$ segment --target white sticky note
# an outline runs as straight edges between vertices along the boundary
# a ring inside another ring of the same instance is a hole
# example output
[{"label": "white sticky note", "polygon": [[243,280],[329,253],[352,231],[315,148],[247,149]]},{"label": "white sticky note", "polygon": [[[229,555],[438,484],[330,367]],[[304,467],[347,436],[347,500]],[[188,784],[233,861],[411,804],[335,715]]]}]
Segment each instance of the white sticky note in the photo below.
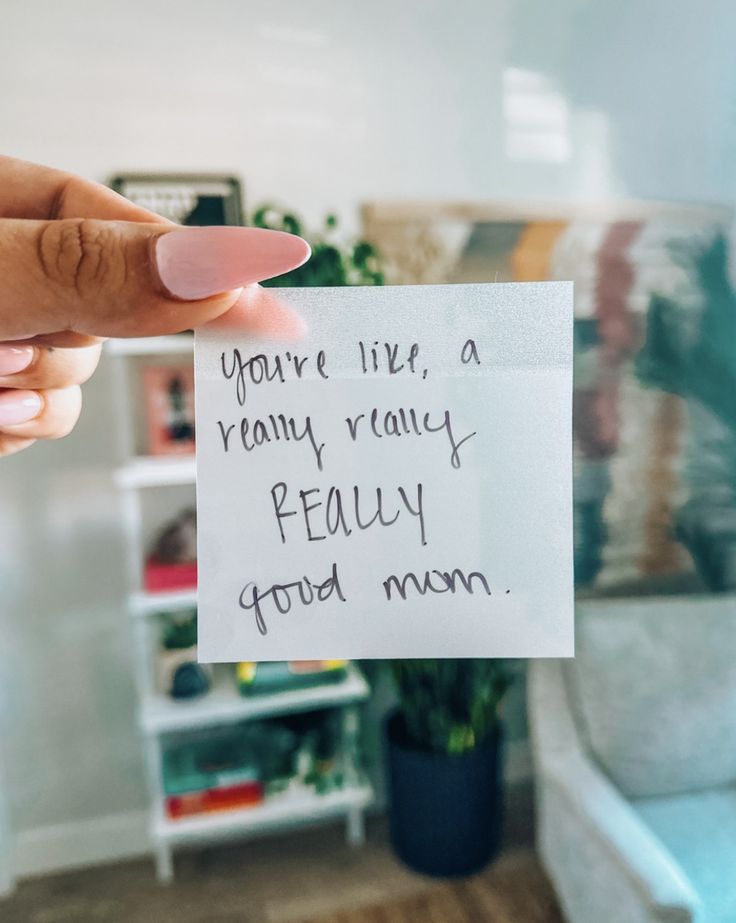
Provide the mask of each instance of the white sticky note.
[{"label": "white sticky note", "polygon": [[206,328],[197,331],[195,346],[197,461],[199,655],[202,661],[436,657],[556,657],[573,655],[573,564],[571,475],[572,283],[539,283],[279,290],[278,294],[304,316],[310,331],[299,343],[257,339],[237,331]]}]

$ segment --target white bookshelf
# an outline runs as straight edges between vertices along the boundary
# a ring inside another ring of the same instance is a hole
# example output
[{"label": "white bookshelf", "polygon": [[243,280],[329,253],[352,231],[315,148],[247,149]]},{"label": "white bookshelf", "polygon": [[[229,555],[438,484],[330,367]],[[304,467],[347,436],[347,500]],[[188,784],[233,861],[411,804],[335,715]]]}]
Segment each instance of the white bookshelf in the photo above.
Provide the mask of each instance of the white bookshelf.
[{"label": "white bookshelf", "polygon": [[[150,833],[157,874],[161,882],[173,879],[173,847],[186,842],[211,842],[226,837],[241,836],[344,816],[348,843],[357,845],[363,841],[363,814],[374,795],[353,758],[359,726],[359,706],[371,692],[358,666],[351,663],[343,680],[318,686],[259,695],[242,696],[238,691],[232,666],[216,665],[212,689],[195,700],[175,700],[158,691],[155,682],[155,650],[159,625],[157,614],[180,612],[197,607],[196,589],[153,593],[143,590],[143,564],[146,548],[143,511],[152,491],[191,487],[193,506],[197,464],[193,456],[144,457],[136,454],[133,420],[132,375],[140,370],[140,359],[193,354],[193,337],[181,335],[148,339],[110,340],[104,346],[113,364],[120,422],[122,462],[113,475],[120,492],[126,535],[130,590],[128,602],[134,644],[133,657],[139,702],[139,724],[145,759],[150,802]],[[260,805],[175,819],[166,816],[162,769],[163,743],[176,734],[233,723],[325,708],[340,708],[346,759],[343,787],[323,795],[299,785],[267,799]]]}]

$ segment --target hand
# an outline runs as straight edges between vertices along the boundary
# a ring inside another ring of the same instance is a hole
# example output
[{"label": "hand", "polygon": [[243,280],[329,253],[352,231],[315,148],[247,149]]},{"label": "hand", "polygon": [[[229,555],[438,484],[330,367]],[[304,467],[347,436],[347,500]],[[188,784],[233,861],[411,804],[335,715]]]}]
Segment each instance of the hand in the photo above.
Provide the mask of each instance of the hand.
[{"label": "hand", "polygon": [[81,386],[96,369],[104,337],[152,336],[183,331],[227,315],[227,322],[242,328],[288,336],[299,330],[300,320],[274,296],[253,283],[292,270],[309,258],[309,246],[298,237],[280,232],[242,227],[183,228],[131,203],[105,187],[53,169],[0,156],[0,455],[12,454],[40,439],[58,438],[72,431],[81,410]]}]

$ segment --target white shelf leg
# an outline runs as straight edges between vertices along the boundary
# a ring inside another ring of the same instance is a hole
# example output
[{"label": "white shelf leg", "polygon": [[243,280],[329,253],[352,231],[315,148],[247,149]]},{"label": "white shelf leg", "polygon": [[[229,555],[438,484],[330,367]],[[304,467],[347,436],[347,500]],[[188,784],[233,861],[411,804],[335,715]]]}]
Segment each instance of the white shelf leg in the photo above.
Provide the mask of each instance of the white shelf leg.
[{"label": "white shelf leg", "polygon": [[162,840],[157,840],[154,847],[156,874],[158,881],[163,884],[172,883],[174,875],[172,850],[169,844]]},{"label": "white shelf leg", "polygon": [[[144,751],[149,792],[152,806],[161,805],[164,797],[161,780],[161,761],[160,742],[158,738],[148,736],[145,740]],[[160,882],[165,883],[173,881],[173,869],[172,848],[170,844],[153,833],[154,858],[157,878]],[[155,806],[153,810],[158,810]]]},{"label": "white shelf leg", "polygon": [[[346,782],[350,785],[356,785],[359,777],[358,769],[359,755],[359,736],[360,720],[358,708],[354,705],[347,705],[342,712],[342,741],[345,764],[345,772]],[[363,807],[355,806],[348,809],[346,817],[346,841],[352,847],[358,847],[364,844],[365,838]]]},{"label": "white shelf leg", "polygon": [[365,842],[365,830],[363,809],[355,806],[348,811],[346,819],[346,840],[349,846],[356,848],[362,846]]}]

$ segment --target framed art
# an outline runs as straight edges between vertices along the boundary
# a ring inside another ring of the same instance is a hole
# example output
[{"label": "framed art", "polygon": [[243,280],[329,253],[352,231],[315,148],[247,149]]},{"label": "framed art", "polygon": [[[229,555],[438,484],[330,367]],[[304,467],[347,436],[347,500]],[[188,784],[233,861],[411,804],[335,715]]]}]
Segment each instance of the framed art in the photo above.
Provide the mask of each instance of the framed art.
[{"label": "framed art", "polygon": [[139,206],[155,212],[178,224],[197,226],[210,225],[243,225],[242,187],[237,177],[215,174],[149,174],[127,173],[113,177],[110,184],[113,189]]},{"label": "framed art", "polygon": [[152,455],[182,455],[194,453],[195,447],[194,398],[193,370],[191,363],[181,365],[159,366],[148,366],[143,369],[143,383],[145,399],[148,451]]},{"label": "framed art", "polygon": [[[716,393],[731,394],[736,386],[736,363],[718,346],[729,342],[736,294],[727,283],[726,231],[733,217],[729,208],[686,203],[624,200],[587,202],[518,200],[494,201],[406,201],[366,203],[362,208],[363,234],[380,252],[387,282],[392,284],[502,282],[569,280],[574,281],[574,493],[576,586],[593,595],[632,595],[655,592],[698,592],[707,587],[724,589],[736,587],[736,418],[711,398]],[[718,393],[713,375],[727,382]]]}]

